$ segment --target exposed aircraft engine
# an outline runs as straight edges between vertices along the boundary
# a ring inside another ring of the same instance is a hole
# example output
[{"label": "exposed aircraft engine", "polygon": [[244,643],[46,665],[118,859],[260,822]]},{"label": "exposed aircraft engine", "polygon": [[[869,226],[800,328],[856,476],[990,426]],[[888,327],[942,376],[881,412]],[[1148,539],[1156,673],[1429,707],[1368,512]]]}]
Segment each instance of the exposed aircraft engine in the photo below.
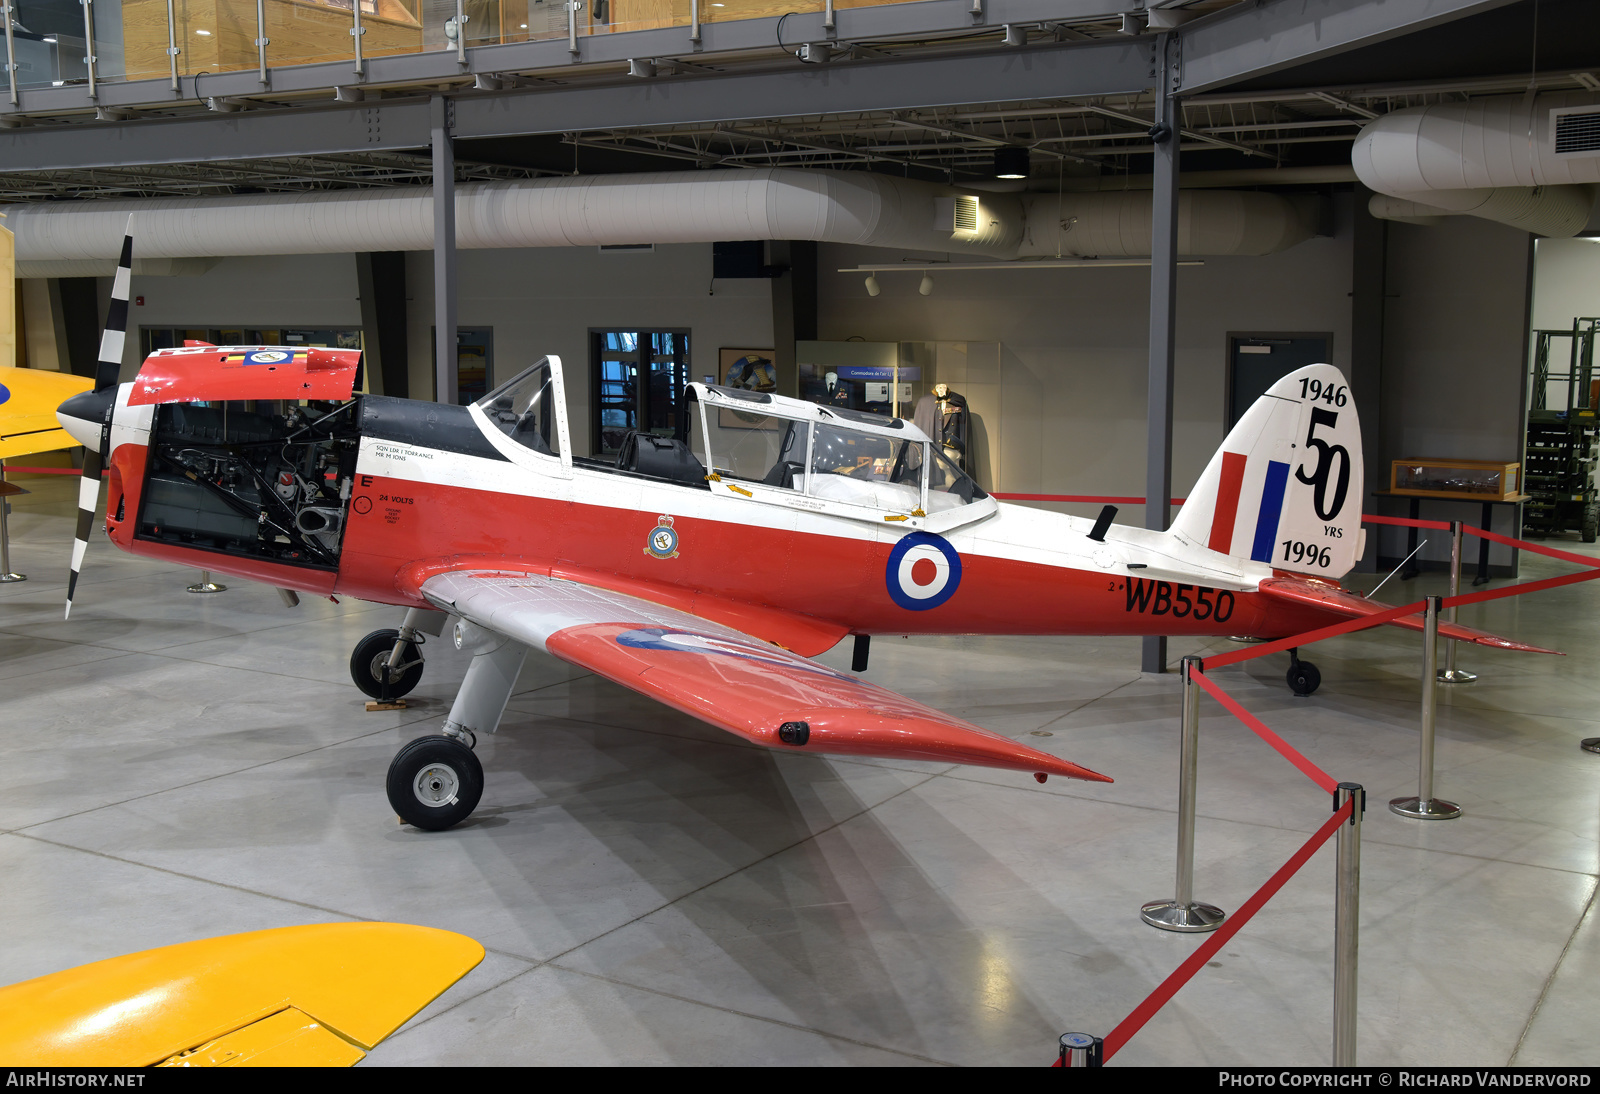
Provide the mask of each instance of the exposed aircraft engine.
[{"label": "exposed aircraft engine", "polygon": [[138,537],[303,565],[336,567],[360,439],[355,404],[292,406],[283,414],[261,412],[272,403],[230,402],[209,404],[183,403],[160,406],[155,420],[150,471],[140,503]]}]

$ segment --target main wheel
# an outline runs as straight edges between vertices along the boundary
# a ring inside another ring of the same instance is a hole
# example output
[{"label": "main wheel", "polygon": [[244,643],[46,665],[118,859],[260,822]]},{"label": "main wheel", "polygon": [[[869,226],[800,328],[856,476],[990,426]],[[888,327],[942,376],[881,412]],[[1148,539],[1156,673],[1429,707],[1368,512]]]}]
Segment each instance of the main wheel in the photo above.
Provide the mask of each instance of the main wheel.
[{"label": "main wheel", "polygon": [[399,634],[398,629],[385,629],[371,632],[358,642],[351,656],[350,670],[353,681],[364,693],[375,699],[382,698],[382,681],[385,671],[389,674],[388,698],[400,698],[414,689],[422,677],[424,666],[417,644],[409,641],[404,650],[400,670],[389,670],[387,663]]},{"label": "main wheel", "polygon": [[439,734],[412,740],[396,754],[388,772],[386,790],[391,805],[403,821],[421,829],[435,831],[447,829],[467,818],[480,802],[483,786],[482,766],[473,751],[454,739]]},{"label": "main wheel", "polygon": [[1320,672],[1315,665],[1307,661],[1301,660],[1290,666],[1286,676],[1286,682],[1296,696],[1305,697],[1311,695],[1319,688],[1321,680]]},{"label": "main wheel", "polygon": [[1584,511],[1580,531],[1582,542],[1589,543],[1594,543],[1600,535],[1600,509],[1589,505]]}]

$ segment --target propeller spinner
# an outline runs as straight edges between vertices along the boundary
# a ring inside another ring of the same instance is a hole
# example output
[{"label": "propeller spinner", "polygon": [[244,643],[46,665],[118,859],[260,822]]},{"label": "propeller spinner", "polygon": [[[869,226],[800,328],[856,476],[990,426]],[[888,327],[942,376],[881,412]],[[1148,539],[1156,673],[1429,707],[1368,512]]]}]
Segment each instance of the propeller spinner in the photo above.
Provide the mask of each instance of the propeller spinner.
[{"label": "propeller spinner", "polygon": [[57,416],[63,428],[86,448],[79,491],[78,516],[64,616],[69,617],[99,499],[105,461],[109,458],[110,427],[115,406],[127,324],[132,255],[132,220],[130,216],[113,285],[107,323],[102,337],[93,390],[73,396],[58,407]]}]

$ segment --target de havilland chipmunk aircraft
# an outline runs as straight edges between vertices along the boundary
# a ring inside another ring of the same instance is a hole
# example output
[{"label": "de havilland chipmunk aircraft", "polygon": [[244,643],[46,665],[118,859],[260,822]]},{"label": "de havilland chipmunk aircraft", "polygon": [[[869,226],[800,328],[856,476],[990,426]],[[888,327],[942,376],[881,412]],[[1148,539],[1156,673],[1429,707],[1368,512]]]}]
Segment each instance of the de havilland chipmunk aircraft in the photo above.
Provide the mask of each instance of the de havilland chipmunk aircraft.
[{"label": "de havilland chipmunk aircraft", "polygon": [[[752,742],[778,750],[945,761],[1107,782],[1106,777],[811,660],[851,635],[861,670],[871,634],[1197,635],[1278,638],[1384,609],[1337,584],[1362,553],[1360,427],[1345,378],[1332,365],[1309,365],[1276,382],[1233,429],[1166,533],[1128,527],[997,502],[909,422],[779,396],[697,383],[684,385],[673,436],[629,433],[615,461],[578,457],[571,446],[561,361],[547,356],[467,407],[354,393],[361,359],[358,350],[195,344],[151,353],[132,382],[118,384],[132,242],[125,241],[96,389],[63,403],[58,419],[87,448],[68,612],[105,472],[109,482],[105,530],[120,549],[304,593],[345,595],[408,608],[403,626],[366,636],[351,657],[355,682],[373,697],[397,698],[420,679],[422,634],[450,634],[473,658],[441,732],[405,744],[390,766],[387,795],[400,818],[423,829],[447,829],[473,812],[483,788],[474,735],[496,729],[529,648],[558,657]],[[1516,649],[1537,648],[1448,624],[1447,637]],[[1288,677],[1297,692],[1315,690],[1316,669],[1294,658]]]}]

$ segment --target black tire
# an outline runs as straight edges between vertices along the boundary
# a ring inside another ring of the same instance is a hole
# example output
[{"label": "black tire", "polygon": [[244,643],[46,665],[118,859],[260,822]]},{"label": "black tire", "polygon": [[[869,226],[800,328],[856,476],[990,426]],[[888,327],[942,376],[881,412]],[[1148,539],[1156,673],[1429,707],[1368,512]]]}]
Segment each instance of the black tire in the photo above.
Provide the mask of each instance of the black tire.
[{"label": "black tire", "polygon": [[1592,507],[1585,507],[1580,531],[1582,542],[1589,543],[1595,543],[1600,532],[1600,511]]},{"label": "black tire", "polygon": [[412,740],[397,753],[389,769],[385,788],[391,805],[404,822],[428,831],[438,831],[450,828],[469,817],[480,801],[483,788],[483,769],[474,752],[458,741],[440,734]]},{"label": "black tire", "polygon": [[1305,697],[1311,695],[1319,688],[1321,681],[1320,672],[1315,665],[1307,661],[1301,660],[1290,667],[1286,674],[1286,681],[1291,690],[1296,696]]},{"label": "black tire", "polygon": [[[399,633],[397,629],[385,629],[368,633],[355,647],[350,660],[351,677],[358,688],[373,699],[382,698],[382,674],[385,670],[385,663],[392,650]],[[417,644],[412,642],[407,644],[401,663],[409,666],[396,673],[391,673],[388,698],[397,699],[411,692],[420,681],[424,670]]]}]

